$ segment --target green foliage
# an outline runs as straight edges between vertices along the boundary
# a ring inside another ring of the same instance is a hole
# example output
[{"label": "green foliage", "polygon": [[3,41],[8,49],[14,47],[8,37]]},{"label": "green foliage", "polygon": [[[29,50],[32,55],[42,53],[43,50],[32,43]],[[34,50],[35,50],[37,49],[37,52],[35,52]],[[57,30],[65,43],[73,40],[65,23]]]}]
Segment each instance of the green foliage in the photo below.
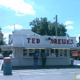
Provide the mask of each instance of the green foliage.
[{"label": "green foliage", "polygon": [[49,23],[47,20],[47,18],[40,18],[42,19],[37,18],[35,19],[31,22],[30,21],[30,25],[32,25],[32,31],[41,35],[48,35],[49,31],[48,29]]},{"label": "green foliage", "polygon": [[[46,17],[42,18],[39,19],[39,18],[34,19],[31,23],[30,21],[30,26],[32,26],[32,29],[31,30],[36,33],[42,35],[50,35],[55,36],[55,22],[48,21]],[[65,25],[58,23],[58,36],[66,36],[66,31],[67,31],[65,27],[67,27]]]},{"label": "green foliage", "polygon": [[1,27],[0,29],[0,45],[4,45],[5,43],[3,36],[3,34],[1,30]]},{"label": "green foliage", "polygon": [[[3,34],[1,30],[1,27],[0,29],[0,45],[4,45],[5,43],[3,36]],[[1,54],[1,50],[0,48],[0,52]]]},{"label": "green foliage", "polygon": [[7,57],[13,52],[11,51],[3,51],[3,54],[2,52],[3,57]]}]

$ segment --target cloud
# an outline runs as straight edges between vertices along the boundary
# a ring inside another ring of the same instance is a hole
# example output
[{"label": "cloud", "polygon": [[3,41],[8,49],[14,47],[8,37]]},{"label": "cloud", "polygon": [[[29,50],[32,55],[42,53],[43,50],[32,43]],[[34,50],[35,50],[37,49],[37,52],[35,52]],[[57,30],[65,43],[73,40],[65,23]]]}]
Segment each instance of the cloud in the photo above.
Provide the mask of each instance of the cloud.
[{"label": "cloud", "polygon": [[16,14],[20,16],[21,13],[21,15],[32,14],[30,15],[35,14],[35,11],[32,6],[28,3],[24,2],[24,0],[0,0],[0,6],[3,6],[12,10],[16,12]]},{"label": "cloud", "polygon": [[22,29],[22,26],[18,24],[15,24],[15,28],[14,25],[9,25],[3,28],[6,29],[6,28],[9,29],[14,30],[14,28],[17,29]]},{"label": "cloud", "polygon": [[19,16],[24,16],[24,14],[17,14],[17,13],[14,15]]},{"label": "cloud", "polygon": [[76,38],[77,42],[79,42],[80,33]]},{"label": "cloud", "polygon": [[7,44],[8,42],[9,33],[10,34],[12,34],[12,32],[7,33],[3,32],[4,36],[3,36],[6,42]]},{"label": "cloud", "polygon": [[79,42],[79,37],[80,36],[76,37],[76,41]]},{"label": "cloud", "polygon": [[9,34],[12,34],[12,32],[7,33],[3,32],[4,36],[5,37],[3,38],[8,37]]},{"label": "cloud", "polygon": [[70,21],[66,21],[65,24],[66,25],[73,24],[75,22]]},{"label": "cloud", "polygon": [[73,29],[73,26],[66,26],[66,29]]}]

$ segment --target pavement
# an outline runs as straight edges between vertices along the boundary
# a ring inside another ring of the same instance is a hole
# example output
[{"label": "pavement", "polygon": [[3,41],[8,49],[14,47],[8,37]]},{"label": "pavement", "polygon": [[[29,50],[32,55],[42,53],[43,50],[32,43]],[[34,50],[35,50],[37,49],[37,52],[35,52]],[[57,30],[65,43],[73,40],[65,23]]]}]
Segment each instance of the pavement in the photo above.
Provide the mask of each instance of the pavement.
[{"label": "pavement", "polygon": [[78,79],[74,79],[75,74],[78,74],[79,76],[80,72],[80,64],[79,66],[80,61],[75,60],[74,62],[74,66],[76,67],[62,68],[64,67],[60,68],[52,68],[40,69],[42,68],[34,69],[21,69],[17,70],[16,68],[16,70],[12,70],[12,75],[3,75],[3,71],[1,69],[0,74],[0,80],[80,80],[80,78]]}]

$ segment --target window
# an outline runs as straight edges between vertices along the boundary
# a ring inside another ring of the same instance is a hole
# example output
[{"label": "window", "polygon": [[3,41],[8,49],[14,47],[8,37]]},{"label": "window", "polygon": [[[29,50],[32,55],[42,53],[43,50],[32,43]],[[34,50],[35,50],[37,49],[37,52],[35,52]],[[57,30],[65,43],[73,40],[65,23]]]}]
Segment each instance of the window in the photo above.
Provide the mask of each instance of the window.
[{"label": "window", "polygon": [[37,50],[39,54],[39,49],[35,49],[36,52]]},{"label": "window", "polygon": [[45,49],[41,49],[41,53],[45,53]]},{"label": "window", "polygon": [[54,56],[55,58],[54,49],[51,49],[51,56]]},{"label": "window", "polygon": [[67,56],[67,49],[65,49],[64,52],[64,56]]},{"label": "window", "polygon": [[55,56],[58,57],[59,55],[58,56],[59,52],[58,49],[55,49]]},{"label": "window", "polygon": [[40,57],[40,49],[35,49],[35,52],[36,50],[39,54]]},{"label": "window", "polygon": [[40,57],[42,53],[45,53],[45,49],[41,49],[41,52]]},{"label": "window", "polygon": [[27,49],[23,49],[23,56],[27,56]]},{"label": "window", "polygon": [[54,53],[54,49],[51,49],[51,53]]},{"label": "window", "polygon": [[32,57],[34,52],[34,49],[29,49],[29,56]]},{"label": "window", "polygon": [[60,56],[63,56],[63,51],[64,50],[60,49]]},{"label": "window", "polygon": [[49,49],[46,49],[46,55],[49,56]]}]

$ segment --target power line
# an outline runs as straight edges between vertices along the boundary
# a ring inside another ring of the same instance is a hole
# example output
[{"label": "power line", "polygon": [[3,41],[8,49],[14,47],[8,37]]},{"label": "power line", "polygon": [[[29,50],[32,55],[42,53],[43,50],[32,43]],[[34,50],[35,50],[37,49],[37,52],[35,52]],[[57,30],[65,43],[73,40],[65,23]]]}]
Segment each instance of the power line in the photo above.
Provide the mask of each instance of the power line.
[{"label": "power line", "polygon": [[68,31],[68,35],[70,33],[73,35],[77,35],[79,34],[72,31]]},{"label": "power line", "polygon": [[66,33],[69,35],[71,34],[76,36],[77,35],[71,32]]},{"label": "power line", "polygon": [[60,19],[69,18],[73,17],[77,17],[80,16],[80,14],[76,15],[73,15],[72,17],[72,15],[67,17],[59,18]]},{"label": "power line", "polygon": [[[71,32],[74,34],[80,34],[80,33],[77,32],[72,29],[71,31],[70,29],[70,33]],[[69,33],[69,30],[67,30],[68,31]]]},{"label": "power line", "polygon": [[73,30],[75,33],[80,34],[80,33],[77,32]]}]

